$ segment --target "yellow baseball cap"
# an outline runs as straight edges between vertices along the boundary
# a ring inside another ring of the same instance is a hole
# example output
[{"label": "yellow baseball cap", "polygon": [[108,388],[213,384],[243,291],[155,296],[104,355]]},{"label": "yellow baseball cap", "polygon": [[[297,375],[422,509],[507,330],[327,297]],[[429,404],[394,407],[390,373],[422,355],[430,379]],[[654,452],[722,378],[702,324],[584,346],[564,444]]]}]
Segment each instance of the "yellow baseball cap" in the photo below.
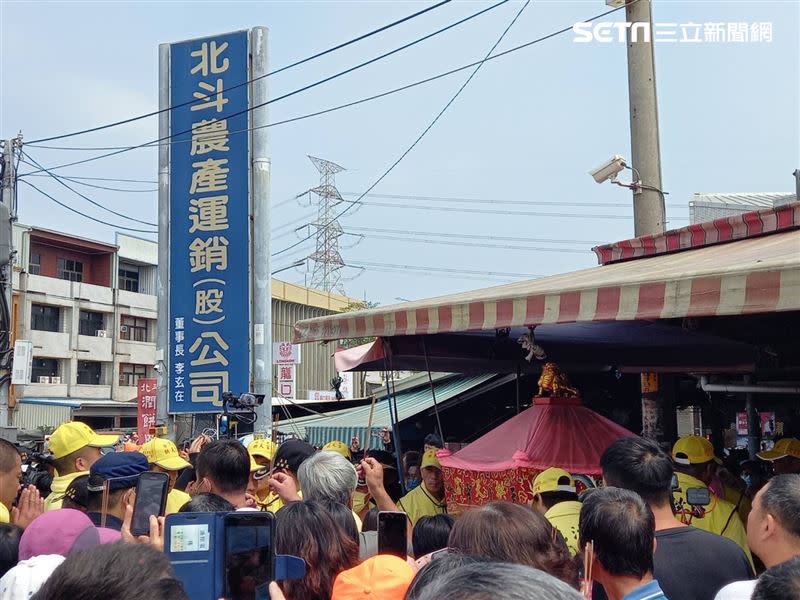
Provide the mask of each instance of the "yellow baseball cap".
[{"label": "yellow baseball cap", "polygon": [[533,484],[533,494],[537,494],[549,492],[557,492],[559,491],[577,493],[573,478],[570,473],[563,469],[554,467],[550,467],[535,477]]},{"label": "yellow baseball cap", "polygon": [[180,456],[176,446],[172,441],[160,438],[154,438],[144,444],[139,451],[145,455],[151,465],[156,465],[166,470],[175,471],[183,469],[191,466],[191,464]]},{"label": "yellow baseball cap", "polygon": [[55,459],[60,459],[87,446],[96,447],[107,447],[116,445],[119,440],[119,435],[114,434],[100,435],[94,432],[89,426],[81,422],[74,421],[64,423],[57,428],[50,437],[48,445],[49,450]]},{"label": "yellow baseball cap", "polygon": [[263,469],[268,471],[268,468],[261,465],[256,462],[252,454],[249,455],[250,461],[250,473],[253,473],[259,471]]},{"label": "yellow baseball cap", "polygon": [[683,437],[677,440],[672,449],[672,457],[675,463],[685,465],[702,464],[707,462],[714,461],[721,464],[721,461],[715,455],[713,446],[710,441],[701,436],[692,435]]},{"label": "yellow baseball cap", "polygon": [[786,457],[791,457],[800,458],[800,440],[793,438],[782,438],[775,443],[774,447],[770,450],[760,452],[756,455],[761,459],[767,461],[774,461]]},{"label": "yellow baseball cap", "polygon": [[349,447],[345,443],[341,441],[336,440],[325,444],[322,448],[323,451],[329,451],[337,453],[349,460],[351,460],[351,453]]},{"label": "yellow baseball cap", "polygon": [[420,468],[423,469],[429,467],[433,467],[441,469],[441,465],[437,455],[438,449],[430,449],[425,451],[422,457],[421,462]]},{"label": "yellow baseball cap", "polygon": [[277,445],[271,440],[266,438],[257,438],[250,442],[247,448],[248,451],[251,456],[258,456],[267,459],[271,461],[274,457],[275,453],[277,449]]}]

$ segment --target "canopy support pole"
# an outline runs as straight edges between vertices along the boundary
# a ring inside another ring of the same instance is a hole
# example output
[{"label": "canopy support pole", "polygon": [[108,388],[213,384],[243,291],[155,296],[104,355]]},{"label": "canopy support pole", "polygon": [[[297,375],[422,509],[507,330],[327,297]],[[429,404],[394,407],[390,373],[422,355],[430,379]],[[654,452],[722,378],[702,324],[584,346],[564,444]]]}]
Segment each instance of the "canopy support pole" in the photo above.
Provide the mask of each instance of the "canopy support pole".
[{"label": "canopy support pole", "polygon": [[442,443],[444,443],[444,434],[441,422],[437,403],[434,383],[432,379],[432,374],[430,368],[428,355],[426,342],[423,336],[422,343],[426,367],[428,374],[429,383],[431,392],[435,415],[437,423],[438,431]]},{"label": "canopy support pole", "polygon": [[389,366],[389,377],[387,380],[387,394],[389,391],[390,382],[392,388],[389,406],[393,432],[393,438],[397,468],[398,468],[398,477],[403,494],[407,493],[405,481],[405,474],[402,467],[402,450],[400,436],[400,430],[399,415],[397,410],[396,391],[396,387],[394,383],[394,376],[393,366],[391,362],[391,357],[388,358]]},{"label": "canopy support pole", "polygon": [[521,367],[518,363],[517,365],[516,378],[515,382],[516,386],[516,414],[520,414],[520,400],[521,392],[520,387],[521,371]]}]

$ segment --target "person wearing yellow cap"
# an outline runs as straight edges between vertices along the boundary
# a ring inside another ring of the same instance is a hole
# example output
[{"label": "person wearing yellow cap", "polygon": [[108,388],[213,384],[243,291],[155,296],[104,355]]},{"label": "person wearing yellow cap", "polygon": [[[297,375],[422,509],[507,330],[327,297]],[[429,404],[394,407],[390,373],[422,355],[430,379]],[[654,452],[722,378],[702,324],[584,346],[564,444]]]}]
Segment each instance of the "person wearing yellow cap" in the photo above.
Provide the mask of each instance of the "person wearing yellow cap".
[{"label": "person wearing yellow cap", "polygon": [[255,496],[257,507],[261,510],[275,512],[284,505],[279,496],[270,490],[268,477],[277,446],[272,440],[265,438],[256,438],[250,442],[247,448],[251,462],[250,482],[248,491]]},{"label": "person wearing yellow cap", "polygon": [[566,470],[554,467],[550,467],[539,474],[534,480],[532,488],[534,496],[533,507],[544,516],[553,526],[557,528],[564,538],[572,556],[578,555],[579,549],[578,539],[579,533],[579,518],[582,505],[579,501],[573,478]]},{"label": "person wearing yellow cap", "polygon": [[444,482],[441,468],[436,449],[428,449],[423,455],[421,462],[421,468],[422,484],[401,498],[397,503],[397,508],[406,513],[413,526],[417,521],[424,516],[433,516],[447,513],[444,490]]},{"label": "person wearing yellow cap", "polygon": [[700,436],[686,436],[678,440],[673,446],[672,455],[678,487],[673,493],[674,508],[676,516],[681,522],[729,538],[743,549],[752,565],[752,559],[748,545],[746,531],[735,505],[714,494],[708,486],[715,472],[719,462],[710,441]]},{"label": "person wearing yellow cap", "polygon": [[770,450],[764,451],[757,453],[758,458],[772,463],[772,467],[775,474],[800,474],[800,440],[793,438],[782,438],[775,443],[774,447]]},{"label": "person wearing yellow cap", "polygon": [[50,437],[48,447],[52,457],[56,473],[51,485],[51,492],[45,501],[45,510],[52,510],[61,508],[62,500],[67,488],[74,479],[81,475],[87,474],[92,465],[102,456],[101,448],[113,446],[119,441],[119,435],[100,435],[96,433],[85,423],[75,421],[64,423],[57,428]]},{"label": "person wearing yellow cap", "polygon": [[166,504],[165,514],[177,513],[182,506],[192,499],[188,494],[175,488],[175,484],[180,471],[192,465],[180,456],[176,446],[172,441],[160,438],[153,438],[142,446],[140,451],[147,459],[150,465],[150,471],[164,473],[169,476],[169,491]]},{"label": "person wearing yellow cap", "polygon": [[342,441],[335,440],[330,442],[329,442],[322,447],[322,451],[329,451],[338,453],[349,461],[352,460],[352,455],[349,447]]}]

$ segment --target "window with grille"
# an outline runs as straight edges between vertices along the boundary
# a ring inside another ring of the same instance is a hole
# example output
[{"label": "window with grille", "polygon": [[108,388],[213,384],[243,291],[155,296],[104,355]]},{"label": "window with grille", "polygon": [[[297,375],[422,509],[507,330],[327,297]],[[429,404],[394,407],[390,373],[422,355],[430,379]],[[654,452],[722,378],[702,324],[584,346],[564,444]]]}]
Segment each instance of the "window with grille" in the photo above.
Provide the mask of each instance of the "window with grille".
[{"label": "window with grille", "polygon": [[139,271],[138,267],[130,265],[122,265],[119,269],[119,289],[139,293]]},{"label": "window with grille", "polygon": [[30,256],[28,272],[33,275],[39,275],[41,271],[41,257],[40,253],[36,252],[31,252]]},{"label": "window with grille", "polygon": [[77,384],[82,385],[101,385],[101,363],[94,361],[78,361]]},{"label": "window with grille", "polygon": [[105,321],[103,313],[81,310],[79,320],[79,335],[95,336],[97,331],[105,329],[104,324]]},{"label": "window with grille", "polygon": [[31,304],[31,329],[41,331],[60,332],[60,307],[37,304]]},{"label": "window with grille", "polygon": [[140,318],[129,316],[122,316],[120,331],[120,338],[126,340],[140,342],[148,342],[148,319]]},{"label": "window with grille", "polygon": [[60,365],[58,359],[46,358],[33,358],[32,362],[31,379],[31,383],[38,383],[40,377],[59,377]]},{"label": "window with grille", "polygon": [[120,369],[119,386],[128,386],[132,387],[137,385],[139,379],[147,377],[147,365],[131,364],[121,364]]},{"label": "window with grille", "polygon": [[57,273],[59,278],[71,281],[82,282],[83,278],[83,263],[77,260],[62,258],[58,258],[57,263]]}]

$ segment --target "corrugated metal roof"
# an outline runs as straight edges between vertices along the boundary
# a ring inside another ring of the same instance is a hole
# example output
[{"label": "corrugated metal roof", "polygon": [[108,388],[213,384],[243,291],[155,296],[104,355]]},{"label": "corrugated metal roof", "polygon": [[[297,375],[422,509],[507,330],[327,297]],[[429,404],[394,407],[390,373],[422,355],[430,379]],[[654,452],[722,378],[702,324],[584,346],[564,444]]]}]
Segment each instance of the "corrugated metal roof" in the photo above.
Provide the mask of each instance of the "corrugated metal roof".
[{"label": "corrugated metal roof", "polygon": [[753,193],[695,193],[690,203],[690,207],[693,203],[706,203],[763,208],[769,208],[796,201],[796,194],[788,192],[755,192]]},{"label": "corrugated metal roof", "polygon": [[[306,428],[366,428],[369,424],[371,405],[333,412],[321,416],[315,415],[280,422],[278,426],[285,433],[293,432],[304,436]],[[432,407],[433,401],[430,388],[426,385],[397,394],[397,410],[400,422]],[[495,377],[494,373],[467,377],[457,376],[434,384],[437,403],[442,403]],[[372,423],[373,428],[389,427],[392,423],[389,411],[390,401],[385,397],[376,401]]]},{"label": "corrugated metal roof", "polygon": [[62,423],[71,419],[72,415],[72,408],[69,404],[55,403],[18,402],[13,414],[13,425],[18,428],[26,430],[36,431],[40,426],[49,427],[56,427]]}]

